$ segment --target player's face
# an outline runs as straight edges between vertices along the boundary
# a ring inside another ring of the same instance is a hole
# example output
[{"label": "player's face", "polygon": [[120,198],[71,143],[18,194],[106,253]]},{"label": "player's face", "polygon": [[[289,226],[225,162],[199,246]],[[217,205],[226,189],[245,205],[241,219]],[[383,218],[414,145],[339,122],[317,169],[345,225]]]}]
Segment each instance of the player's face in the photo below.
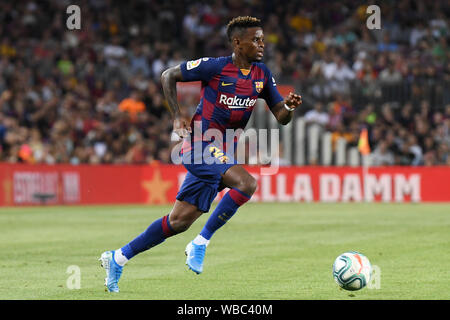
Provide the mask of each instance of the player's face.
[{"label": "player's face", "polygon": [[248,28],[241,39],[240,44],[241,53],[246,57],[248,61],[261,61],[263,57],[264,53],[264,37],[263,30],[257,26],[252,28]]}]

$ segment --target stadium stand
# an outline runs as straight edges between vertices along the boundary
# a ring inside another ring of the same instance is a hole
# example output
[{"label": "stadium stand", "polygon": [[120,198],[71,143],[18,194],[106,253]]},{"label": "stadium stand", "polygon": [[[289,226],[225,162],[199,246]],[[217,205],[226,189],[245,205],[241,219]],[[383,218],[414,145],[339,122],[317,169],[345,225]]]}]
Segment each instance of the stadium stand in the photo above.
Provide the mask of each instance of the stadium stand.
[{"label": "stadium stand", "polygon": [[[166,107],[159,80],[162,71],[185,60],[208,56],[228,55],[230,51],[225,34],[226,22],[238,15],[252,15],[263,19],[266,45],[265,61],[279,82],[293,86],[303,96],[304,104],[296,116],[305,120],[305,126],[318,125],[320,134],[331,133],[332,151],[336,148],[335,142],[341,137],[345,139],[347,148],[356,146],[361,128],[368,127],[372,165],[450,165],[450,7],[447,1],[382,1],[381,8],[382,30],[369,30],[366,26],[366,4],[361,1],[285,1],[143,1],[76,0],[81,9],[81,30],[67,30],[66,25],[68,0],[0,2],[0,161],[12,163],[79,163],[145,164],[157,160],[163,163],[170,163],[172,121]],[[317,148],[318,155],[306,158],[304,164],[324,164],[322,148]],[[197,104],[194,98],[185,106],[191,113]],[[297,163],[293,151],[288,163]],[[329,164],[338,164],[335,156]]]}]

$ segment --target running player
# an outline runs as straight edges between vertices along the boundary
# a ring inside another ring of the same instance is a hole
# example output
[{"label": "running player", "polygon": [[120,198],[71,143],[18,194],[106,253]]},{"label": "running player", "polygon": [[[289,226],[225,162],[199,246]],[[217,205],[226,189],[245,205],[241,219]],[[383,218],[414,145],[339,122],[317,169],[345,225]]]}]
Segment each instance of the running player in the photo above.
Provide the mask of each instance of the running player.
[{"label": "running player", "polygon": [[[264,36],[260,20],[253,17],[246,16],[232,19],[227,26],[227,35],[234,51],[231,56],[215,58],[203,58],[182,63],[163,72],[161,79],[162,87],[174,120],[173,129],[184,140],[181,152],[183,164],[188,171],[185,179],[176,197],[175,203],[170,213],[154,221],[145,231],[123,247],[116,250],[104,252],[100,259],[102,265],[106,270],[105,284],[109,292],[119,292],[118,283],[124,266],[132,257],[161,243],[169,237],[187,230],[196,219],[209,210],[211,204],[218,192],[226,187],[230,188],[218,204],[198,236],[186,245],[186,263],[191,270],[198,274],[202,272],[206,248],[213,234],[229,220],[239,208],[251,198],[257,187],[256,181],[233,156],[227,153],[228,146],[217,139],[206,138],[208,129],[215,129],[225,135],[225,129],[243,129],[246,125],[254,107],[257,98],[264,98],[271,111],[279,123],[285,125],[291,121],[295,109],[302,103],[301,96],[291,93],[283,100],[276,87],[276,82],[268,68],[261,62],[264,52]],[[183,120],[177,100],[176,83],[181,81],[201,81],[202,85],[200,102],[190,124]],[[200,138],[192,134],[197,127],[201,132]],[[205,155],[216,161],[207,161]]]}]

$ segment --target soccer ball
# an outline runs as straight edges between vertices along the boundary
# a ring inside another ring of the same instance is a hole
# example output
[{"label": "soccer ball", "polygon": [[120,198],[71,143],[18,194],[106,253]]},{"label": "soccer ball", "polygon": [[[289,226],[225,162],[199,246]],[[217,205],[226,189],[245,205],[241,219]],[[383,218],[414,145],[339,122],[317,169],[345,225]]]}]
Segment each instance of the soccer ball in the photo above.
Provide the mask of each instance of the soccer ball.
[{"label": "soccer ball", "polygon": [[344,289],[352,291],[359,290],[365,287],[370,280],[372,269],[371,265],[367,257],[360,253],[355,251],[350,251],[342,254],[337,257],[333,265],[333,276],[337,284]]}]

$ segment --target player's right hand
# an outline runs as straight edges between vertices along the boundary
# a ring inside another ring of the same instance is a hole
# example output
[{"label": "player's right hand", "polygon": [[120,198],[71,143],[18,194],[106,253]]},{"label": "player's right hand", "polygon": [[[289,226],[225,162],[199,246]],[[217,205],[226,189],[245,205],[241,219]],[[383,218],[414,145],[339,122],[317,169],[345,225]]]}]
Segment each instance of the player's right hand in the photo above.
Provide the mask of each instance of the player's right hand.
[{"label": "player's right hand", "polygon": [[173,132],[175,133],[181,138],[187,137],[191,133],[191,129],[186,120],[182,118],[176,118],[174,119],[173,128]]}]

